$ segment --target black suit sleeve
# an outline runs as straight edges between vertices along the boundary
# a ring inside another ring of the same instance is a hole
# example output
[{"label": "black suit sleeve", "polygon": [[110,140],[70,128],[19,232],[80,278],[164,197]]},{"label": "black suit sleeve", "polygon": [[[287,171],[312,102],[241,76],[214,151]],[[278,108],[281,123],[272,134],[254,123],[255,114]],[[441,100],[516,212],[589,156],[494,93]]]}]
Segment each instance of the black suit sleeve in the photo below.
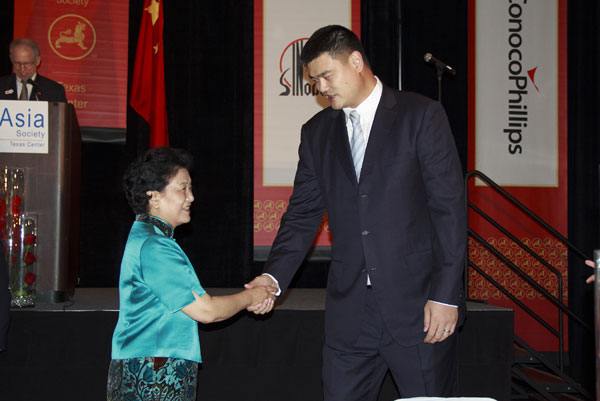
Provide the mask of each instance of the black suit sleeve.
[{"label": "black suit sleeve", "polygon": [[17,94],[16,79],[14,74],[4,76],[0,77],[0,100],[17,100]]},{"label": "black suit sleeve", "polygon": [[38,96],[39,100],[47,101],[52,102],[67,102],[66,94],[64,86],[48,78],[42,76],[38,74],[36,81],[38,85]]},{"label": "black suit sleeve", "polygon": [[0,242],[0,351],[6,350],[8,333],[10,312],[10,293],[8,289],[8,273],[4,251],[4,245]]},{"label": "black suit sleeve", "polygon": [[271,274],[277,279],[282,292],[286,290],[295,273],[305,257],[313,241],[325,211],[318,179],[315,172],[314,162],[308,139],[310,135],[306,125],[302,129],[302,135],[299,150],[299,161],[294,182],[293,190],[288,207],[281,220],[281,225],[273,244],[267,261],[265,265],[264,272]]},{"label": "black suit sleeve", "polygon": [[63,86],[59,84],[59,87],[57,93],[56,98],[58,102],[62,102],[66,103],[67,101],[66,94],[65,90]]},{"label": "black suit sleeve", "polygon": [[431,287],[429,295],[430,300],[454,305],[458,305],[461,301],[462,295],[462,276],[467,239],[466,226],[466,212],[464,200],[462,169],[454,141],[446,115],[441,105],[436,102],[431,102],[427,107],[423,116],[422,129],[418,141],[418,155],[424,183],[427,191],[428,205],[435,238],[433,259],[434,267],[431,277]]}]

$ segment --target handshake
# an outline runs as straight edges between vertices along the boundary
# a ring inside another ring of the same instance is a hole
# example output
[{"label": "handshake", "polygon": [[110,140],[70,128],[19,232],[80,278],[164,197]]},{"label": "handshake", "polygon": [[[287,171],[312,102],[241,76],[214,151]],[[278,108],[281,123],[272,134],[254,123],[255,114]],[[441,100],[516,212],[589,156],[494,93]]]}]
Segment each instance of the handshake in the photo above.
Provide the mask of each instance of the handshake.
[{"label": "handshake", "polygon": [[253,312],[255,314],[265,314],[269,312],[273,309],[276,295],[279,291],[278,285],[272,277],[268,275],[261,275],[256,277],[250,282],[244,285],[245,291],[251,294],[252,300],[251,305],[246,308],[249,312]]}]

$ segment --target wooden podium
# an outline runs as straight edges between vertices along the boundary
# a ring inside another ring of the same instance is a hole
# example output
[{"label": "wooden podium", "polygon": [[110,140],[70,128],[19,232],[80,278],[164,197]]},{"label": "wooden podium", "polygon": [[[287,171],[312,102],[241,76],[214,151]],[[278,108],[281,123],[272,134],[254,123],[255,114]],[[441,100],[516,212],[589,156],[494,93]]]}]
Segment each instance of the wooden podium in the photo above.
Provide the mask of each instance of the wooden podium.
[{"label": "wooden podium", "polygon": [[36,298],[38,302],[62,302],[73,295],[79,270],[79,253],[81,166],[81,135],[73,105],[66,103],[48,102],[48,154],[24,153],[0,153],[0,165],[16,168],[23,168],[25,173],[24,201],[25,211],[38,214],[37,271]]}]

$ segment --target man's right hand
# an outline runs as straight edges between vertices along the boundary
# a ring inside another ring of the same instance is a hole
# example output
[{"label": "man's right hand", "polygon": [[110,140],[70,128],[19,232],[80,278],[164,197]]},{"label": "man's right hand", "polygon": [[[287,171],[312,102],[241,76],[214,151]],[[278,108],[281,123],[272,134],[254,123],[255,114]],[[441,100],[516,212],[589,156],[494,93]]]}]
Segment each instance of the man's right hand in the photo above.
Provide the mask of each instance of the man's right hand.
[{"label": "man's right hand", "polygon": [[[258,287],[271,287],[278,288],[277,283],[268,275],[261,275],[256,277],[250,282],[244,285],[245,289],[250,289]],[[274,302],[262,302],[257,304],[249,306],[247,310],[256,314],[264,314],[270,312],[274,306]],[[275,295],[275,293],[272,294]]]}]

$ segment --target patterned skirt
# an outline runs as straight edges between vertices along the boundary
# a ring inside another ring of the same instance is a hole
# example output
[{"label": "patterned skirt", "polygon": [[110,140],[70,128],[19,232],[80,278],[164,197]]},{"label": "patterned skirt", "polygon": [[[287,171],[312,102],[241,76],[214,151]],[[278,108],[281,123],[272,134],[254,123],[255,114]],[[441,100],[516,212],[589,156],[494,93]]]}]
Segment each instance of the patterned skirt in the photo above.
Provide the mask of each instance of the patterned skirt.
[{"label": "patterned skirt", "polygon": [[119,360],[111,360],[108,376],[107,401],[196,401],[197,372],[198,363],[182,359],[158,357],[141,357]]}]

